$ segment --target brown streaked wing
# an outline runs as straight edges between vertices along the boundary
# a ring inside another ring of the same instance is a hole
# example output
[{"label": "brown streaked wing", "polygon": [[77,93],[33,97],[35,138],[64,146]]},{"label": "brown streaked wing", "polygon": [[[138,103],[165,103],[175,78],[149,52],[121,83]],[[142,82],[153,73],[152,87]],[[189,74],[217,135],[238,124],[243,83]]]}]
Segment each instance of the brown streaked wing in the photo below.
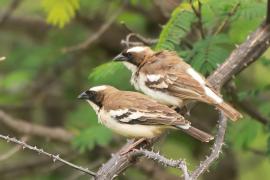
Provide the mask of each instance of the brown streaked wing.
[{"label": "brown streaked wing", "polygon": [[121,92],[114,93],[109,96],[105,96],[104,103],[104,109],[108,111],[111,110],[129,109],[131,111],[130,112],[134,113],[138,112],[144,114],[140,117],[129,121],[122,122],[125,123],[133,124],[154,125],[186,125],[190,122],[186,120],[180,115],[173,110],[168,107],[164,105],[159,104],[155,101],[142,94],[134,92],[120,91]]}]

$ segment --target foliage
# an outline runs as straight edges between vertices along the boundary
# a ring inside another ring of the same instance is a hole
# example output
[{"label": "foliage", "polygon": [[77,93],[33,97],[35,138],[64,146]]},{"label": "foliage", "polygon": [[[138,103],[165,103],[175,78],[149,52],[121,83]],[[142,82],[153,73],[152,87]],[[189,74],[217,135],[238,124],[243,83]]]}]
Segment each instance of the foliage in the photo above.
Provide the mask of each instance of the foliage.
[{"label": "foliage", "polygon": [[194,14],[192,13],[190,5],[187,3],[181,3],[173,12],[170,19],[167,23],[163,28],[162,32],[160,34],[158,42],[155,48],[157,50],[165,49],[170,50],[175,50],[175,46],[180,43],[181,38],[185,37],[189,31],[191,27],[191,25],[195,18],[194,19]]},{"label": "foliage", "polygon": [[220,65],[226,58],[229,54],[229,50],[225,48],[230,42],[228,38],[228,36],[220,34],[220,35],[205,37],[207,38],[197,41],[193,46],[193,48],[190,55],[187,59],[194,68],[199,71],[203,74],[207,74],[209,75],[212,71],[216,69],[218,65]]},{"label": "foliage", "polygon": [[89,79],[92,85],[96,85],[105,84],[113,86],[117,88],[125,90],[129,90],[132,89],[132,88],[129,82],[130,76],[130,72],[124,67],[122,63],[110,62],[111,63],[106,63],[101,65],[97,67],[93,70],[92,71],[89,76]]},{"label": "foliage", "polygon": [[97,145],[103,146],[108,145],[112,138],[112,133],[106,128],[101,126],[98,126],[94,127],[90,127],[86,129],[81,131],[79,135],[76,137],[75,138],[73,142],[74,146],[80,150],[80,152],[84,152],[84,151],[93,149],[96,143]]},{"label": "foliage", "polygon": [[107,145],[111,140],[112,138],[112,133],[106,128],[100,124],[98,122],[95,112],[85,103],[85,104],[80,106],[74,111],[70,113],[67,126],[73,131],[77,134],[73,141],[73,143],[74,147],[79,149],[81,153],[82,152],[93,149],[96,143],[97,144],[103,146]]},{"label": "foliage", "polygon": [[248,148],[251,143],[255,140],[258,133],[260,129],[260,124],[254,120],[247,118],[246,118],[235,124],[231,125],[228,131],[228,141],[236,148]]},{"label": "foliage", "polygon": [[61,28],[71,20],[75,15],[76,10],[80,9],[79,8],[79,0],[60,0],[62,1],[56,0],[43,0],[42,3],[43,6],[45,11],[47,12],[47,22],[53,25],[56,25],[60,27]]}]

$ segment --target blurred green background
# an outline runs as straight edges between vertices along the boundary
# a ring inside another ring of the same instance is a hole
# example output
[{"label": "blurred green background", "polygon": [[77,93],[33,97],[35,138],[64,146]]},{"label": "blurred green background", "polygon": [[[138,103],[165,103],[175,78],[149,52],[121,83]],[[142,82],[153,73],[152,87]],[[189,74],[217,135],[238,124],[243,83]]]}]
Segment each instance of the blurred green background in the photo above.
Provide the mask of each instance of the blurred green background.
[{"label": "blurred green background", "polygon": [[[194,13],[189,1],[173,0],[132,0],[128,1],[114,0],[110,1],[100,0],[14,0],[0,0],[0,57],[5,56],[6,60],[0,62],[0,110],[5,112],[17,119],[21,119],[28,123],[41,125],[51,128],[58,127],[72,134],[72,140],[65,141],[50,139],[45,136],[38,136],[34,133],[25,134],[20,132],[20,127],[14,128],[0,118],[0,134],[26,138],[29,144],[35,145],[75,163],[95,171],[115,152],[125,143],[126,139],[115,134],[98,124],[95,113],[86,102],[79,101],[75,98],[83,91],[94,85],[109,84],[123,90],[134,90],[129,83],[130,73],[120,64],[110,62],[113,57],[126,47],[121,41],[125,41],[128,34],[133,32],[152,39],[156,43],[150,44],[156,50],[166,49],[174,50],[196,69],[206,76],[210,74],[217,66],[223,62],[237,45],[246,40],[247,36],[261,24],[265,18],[267,1],[263,0],[201,0],[202,5],[201,12],[202,16],[201,23]],[[244,113],[244,119],[235,123],[230,122],[226,137],[226,143],[221,157],[201,179],[212,180],[216,179],[225,180],[231,179],[248,180],[258,179],[265,180],[270,179],[270,163],[269,159],[270,151],[270,128],[268,124],[270,117],[270,68],[269,51],[262,57],[234,79],[232,83],[223,88],[224,97]],[[37,154],[26,150],[17,150],[15,145],[0,140],[0,179],[90,179],[87,175]],[[190,169],[194,169],[210,150],[211,144],[203,144],[179,132],[169,132],[168,136],[155,145],[154,149],[170,158],[186,160]],[[172,168],[165,168],[151,160],[143,159],[116,179],[179,179],[180,171]],[[198,127],[214,134],[218,117],[213,107],[203,104],[197,104],[188,118]],[[265,118],[264,123],[253,116],[245,108],[245,104]],[[199,11],[198,1],[194,0],[191,5]],[[132,37],[131,42],[141,43],[139,39]],[[4,157],[12,151],[16,151],[7,158]],[[87,40],[92,42],[85,45]]]}]

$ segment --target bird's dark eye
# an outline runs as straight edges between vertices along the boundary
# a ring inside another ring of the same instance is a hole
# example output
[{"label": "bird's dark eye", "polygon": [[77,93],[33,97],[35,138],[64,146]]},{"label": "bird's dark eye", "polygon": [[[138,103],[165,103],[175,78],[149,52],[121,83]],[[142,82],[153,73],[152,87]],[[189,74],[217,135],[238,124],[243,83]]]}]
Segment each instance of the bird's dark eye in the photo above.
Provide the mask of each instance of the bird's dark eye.
[{"label": "bird's dark eye", "polygon": [[89,97],[93,97],[97,94],[96,93],[95,91],[91,91],[87,90],[86,93]]},{"label": "bird's dark eye", "polygon": [[123,55],[129,59],[133,58],[132,57],[132,54],[127,52],[123,53]]}]

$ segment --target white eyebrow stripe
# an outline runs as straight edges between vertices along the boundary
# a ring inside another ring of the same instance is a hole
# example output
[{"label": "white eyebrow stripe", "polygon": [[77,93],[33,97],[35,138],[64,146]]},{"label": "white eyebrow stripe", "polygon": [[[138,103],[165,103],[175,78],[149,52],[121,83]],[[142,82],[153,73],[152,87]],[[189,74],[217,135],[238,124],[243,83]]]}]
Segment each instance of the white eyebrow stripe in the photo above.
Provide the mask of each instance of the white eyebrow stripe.
[{"label": "white eyebrow stripe", "polygon": [[91,91],[97,91],[95,92],[101,91],[106,89],[108,87],[105,85],[100,85],[102,86],[98,86],[90,88]]},{"label": "white eyebrow stripe", "polygon": [[135,46],[137,47],[133,47],[127,50],[128,54],[130,52],[141,52],[145,50],[145,47],[139,46]]}]

